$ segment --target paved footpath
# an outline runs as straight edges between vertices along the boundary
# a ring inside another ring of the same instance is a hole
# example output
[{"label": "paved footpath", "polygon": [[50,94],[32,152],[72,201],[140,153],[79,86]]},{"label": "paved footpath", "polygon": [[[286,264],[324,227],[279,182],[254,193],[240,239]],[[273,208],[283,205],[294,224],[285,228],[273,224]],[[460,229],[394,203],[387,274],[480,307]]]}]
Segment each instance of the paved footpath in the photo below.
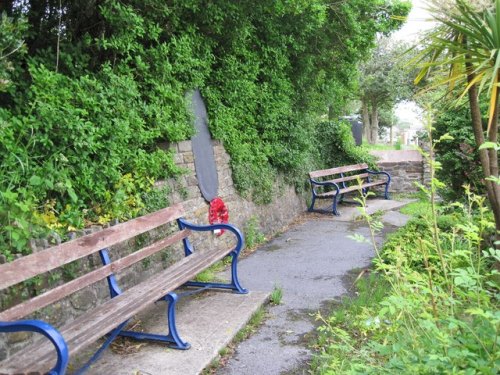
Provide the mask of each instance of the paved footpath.
[{"label": "paved footpath", "polygon": [[[224,367],[217,371],[217,375],[228,374],[248,375],[261,374],[269,375],[280,374],[308,374],[309,364],[312,354],[308,346],[316,326],[314,317],[318,311],[327,314],[332,301],[347,293],[351,285],[346,285],[346,277],[350,270],[369,267],[374,254],[373,245],[353,241],[347,236],[357,233],[369,237],[369,229],[364,222],[347,220],[348,216],[358,211],[350,209],[342,213],[343,217],[334,218],[315,215],[304,215],[305,221],[289,230],[262,247],[254,254],[243,262],[240,269],[244,285],[253,290],[272,290],[275,285],[279,285],[283,290],[282,304],[269,307],[268,318],[258,332],[238,346],[235,354]],[[385,232],[393,230],[395,224],[399,226],[405,222],[405,217],[395,211],[384,216]],[[379,204],[374,202],[369,202],[372,211]],[[380,207],[387,207],[386,202],[382,201]]]},{"label": "paved footpath", "polygon": [[[264,304],[275,287],[282,288],[283,297],[280,305],[267,307],[267,318],[255,334],[238,345],[233,356],[224,367],[217,370],[218,375],[236,374],[241,375],[307,374],[312,354],[308,346],[311,335],[315,329],[314,315],[319,311],[326,311],[331,302],[346,293],[350,287],[345,281],[349,271],[369,266],[374,253],[371,245],[356,242],[347,237],[351,234],[370,234],[365,223],[353,220],[359,214],[355,207],[344,206],[340,217],[316,214],[304,214],[296,224],[239,262],[239,271],[241,284],[252,292],[247,295],[237,295],[230,293],[211,292],[181,302],[177,321],[181,335],[192,344],[192,349],[185,351],[171,350],[159,345],[149,344],[123,351],[129,354],[108,351],[102,360],[93,367],[89,374],[182,375],[198,374],[216,357],[218,353],[248,321],[253,313]],[[396,210],[408,202],[369,200],[368,212],[386,211],[383,217],[386,232],[404,224],[407,218]],[[138,318],[142,326],[152,331],[165,331],[165,320],[164,306],[153,306],[149,311]],[[377,240],[382,241],[381,235]]]}]

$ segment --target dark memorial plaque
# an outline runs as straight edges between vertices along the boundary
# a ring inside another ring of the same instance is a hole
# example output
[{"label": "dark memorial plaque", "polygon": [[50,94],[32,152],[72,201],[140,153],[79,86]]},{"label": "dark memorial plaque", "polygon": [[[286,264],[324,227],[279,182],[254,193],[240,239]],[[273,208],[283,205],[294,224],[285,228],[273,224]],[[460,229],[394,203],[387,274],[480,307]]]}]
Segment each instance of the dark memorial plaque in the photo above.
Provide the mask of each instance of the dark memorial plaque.
[{"label": "dark memorial plaque", "polygon": [[192,145],[196,175],[201,192],[204,198],[209,202],[213,200],[218,194],[218,178],[216,165],[213,150],[212,140],[208,127],[208,118],[206,108],[199,90],[192,91],[192,110],[194,115],[194,119],[196,132],[192,139]]},{"label": "dark memorial plaque", "polygon": [[357,119],[350,119],[352,133],[355,140],[356,147],[362,145],[362,140],[363,124]]}]

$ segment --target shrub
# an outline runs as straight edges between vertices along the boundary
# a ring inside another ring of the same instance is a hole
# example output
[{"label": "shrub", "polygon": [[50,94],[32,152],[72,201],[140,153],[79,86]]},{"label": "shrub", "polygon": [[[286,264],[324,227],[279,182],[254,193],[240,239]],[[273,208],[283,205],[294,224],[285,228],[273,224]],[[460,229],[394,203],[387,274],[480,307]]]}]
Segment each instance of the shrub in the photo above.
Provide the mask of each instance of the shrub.
[{"label": "shrub", "polygon": [[483,174],[478,152],[475,142],[471,125],[470,111],[466,108],[462,108],[445,109],[441,109],[438,113],[435,120],[435,137],[438,138],[447,133],[452,137],[438,143],[435,150],[436,154],[436,160],[441,163],[442,167],[437,173],[438,177],[446,185],[441,194],[449,200],[463,199],[464,195],[464,190],[463,185],[470,185],[473,191],[477,193],[485,190],[485,188],[482,182]]},{"label": "shrub", "polygon": [[352,133],[350,124],[345,121],[325,121],[319,123],[316,127],[315,139],[317,140],[319,149],[322,156],[321,160],[322,162],[321,168],[330,168],[345,165],[361,163],[368,163],[372,167],[376,166],[374,157],[370,155],[367,149],[356,145]]},{"label": "shrub", "polygon": [[[432,218],[414,220],[396,232],[383,246],[380,257],[375,259],[375,267],[383,283],[382,289],[360,290],[360,296],[353,302],[348,302],[340,311],[335,311],[328,317],[317,316],[323,323],[320,328],[320,353],[314,362],[316,373],[363,373],[367,374],[412,373],[424,374],[447,373],[495,374],[499,359],[497,350],[500,319],[498,297],[498,272],[493,268],[500,260],[500,251],[485,247],[483,236],[495,227],[481,203],[485,200],[470,194],[471,206],[454,207],[461,213],[456,217],[449,215],[445,226],[439,231],[439,236],[435,236]],[[368,299],[375,293],[382,297],[375,301]]]},{"label": "shrub", "polygon": [[[431,374],[438,373],[495,374],[500,359],[498,350],[500,321],[498,294],[499,287],[497,266],[500,261],[500,250],[490,247],[486,240],[496,228],[490,212],[484,205],[485,198],[475,195],[466,187],[467,204],[457,203],[438,207],[434,199],[437,187],[443,185],[434,177],[429,189],[423,187],[422,191],[430,197],[429,207],[389,239],[380,251],[374,236],[383,227],[378,219],[367,214],[364,206],[360,209],[368,224],[377,256],[374,260],[375,269],[388,284],[384,296],[380,302],[355,311],[349,322],[343,321],[343,327],[337,327],[338,320],[334,314],[327,319],[320,317],[324,323],[321,327],[322,352],[315,363],[322,373],[362,373],[371,374],[404,373]],[[367,199],[363,197],[359,201],[365,205]],[[437,164],[433,162],[429,164],[433,169]]]}]

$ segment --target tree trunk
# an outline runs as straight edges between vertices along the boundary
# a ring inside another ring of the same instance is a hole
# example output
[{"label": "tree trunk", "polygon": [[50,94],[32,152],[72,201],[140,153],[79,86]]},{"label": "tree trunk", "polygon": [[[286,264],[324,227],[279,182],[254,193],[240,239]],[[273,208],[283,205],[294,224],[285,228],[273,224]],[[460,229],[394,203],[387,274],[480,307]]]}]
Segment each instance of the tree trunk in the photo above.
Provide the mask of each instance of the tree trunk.
[{"label": "tree trunk", "polygon": [[392,123],[391,122],[390,129],[390,144],[392,147],[393,143],[393,131],[394,127]]},{"label": "tree trunk", "polygon": [[371,144],[371,140],[370,135],[371,137],[370,130],[370,118],[369,113],[368,106],[365,100],[363,98],[362,100],[362,115],[363,131],[363,135],[366,140],[367,143]]},{"label": "tree trunk", "polygon": [[[495,223],[497,232],[496,235],[496,241],[500,240],[500,189],[498,184],[494,181],[489,181],[487,177],[498,177],[498,159],[497,152],[493,150],[481,149],[479,155],[485,178],[485,182],[487,197],[494,215]],[[468,96],[471,113],[473,130],[476,144],[479,148],[485,141],[481,118],[481,114],[479,105],[477,85],[473,84],[468,91]],[[493,122],[488,132],[488,140],[497,144],[498,126],[498,97],[495,105],[495,110]],[[474,80],[475,75],[471,73],[466,77],[469,83]],[[473,70],[469,63],[466,63],[467,71],[472,72]]]},{"label": "tree trunk", "polygon": [[378,132],[379,124],[378,109],[376,105],[372,103],[371,120],[370,128],[371,138],[371,144],[376,144],[378,139]]}]

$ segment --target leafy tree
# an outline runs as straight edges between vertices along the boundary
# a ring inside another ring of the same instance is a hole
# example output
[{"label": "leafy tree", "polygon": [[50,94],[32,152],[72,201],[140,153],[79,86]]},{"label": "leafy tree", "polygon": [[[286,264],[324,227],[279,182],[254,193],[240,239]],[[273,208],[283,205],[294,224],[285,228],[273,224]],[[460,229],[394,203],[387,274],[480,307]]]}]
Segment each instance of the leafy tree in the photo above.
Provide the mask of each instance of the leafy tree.
[{"label": "leafy tree", "polygon": [[0,15],[0,92],[4,91],[11,85],[11,73],[14,69],[12,61],[13,56],[17,54],[24,54],[26,49],[22,36],[26,30],[27,26],[26,22],[24,18],[19,18],[16,22],[10,17],[8,17],[6,12],[2,12]]},{"label": "leafy tree", "polygon": [[[437,171],[437,175],[444,184],[446,186],[441,193],[445,197],[451,200],[463,200],[465,193],[464,185],[468,185],[473,193],[479,194],[485,190],[483,173],[477,148],[475,144],[474,135],[470,125],[471,121],[470,110],[466,105],[459,108],[451,108],[445,105],[438,105],[434,121],[434,137],[438,139],[446,134],[450,135],[453,139],[448,139],[448,137],[436,145],[436,160],[441,163],[442,168]],[[485,111],[487,106],[482,103],[481,108]]]},{"label": "leafy tree", "polygon": [[398,125],[398,118],[396,115],[394,106],[386,107],[384,106],[380,108],[379,115],[379,123],[378,136],[380,137],[387,133],[387,129],[389,132],[389,137],[391,146],[393,143],[393,133],[394,127]]},{"label": "leafy tree", "polygon": [[[471,124],[485,179],[486,193],[495,218],[497,233],[500,229],[500,188],[498,177],[498,87],[500,80],[500,0],[492,2],[470,2],[461,0],[430,5],[432,15],[438,26],[427,34],[420,42],[422,50],[418,58],[422,64],[422,69],[417,77],[417,82],[425,77],[434,69],[433,86],[446,86],[451,97],[455,99],[452,104],[459,106],[465,105],[461,99],[467,95],[471,118]],[[490,103],[486,116],[488,120],[486,130],[483,126],[480,104],[481,96]],[[460,89],[460,95],[456,94],[455,88]],[[487,140],[486,147],[483,146]]]},{"label": "leafy tree", "polygon": [[403,45],[392,45],[388,39],[381,39],[372,54],[369,60],[360,65],[359,94],[361,102],[361,110],[364,127],[364,131],[367,142],[373,144],[377,142],[379,129],[380,113],[383,109],[386,112],[391,110],[397,102],[410,98],[412,94],[413,85],[410,72],[407,66],[408,59],[404,52],[407,48]]}]

